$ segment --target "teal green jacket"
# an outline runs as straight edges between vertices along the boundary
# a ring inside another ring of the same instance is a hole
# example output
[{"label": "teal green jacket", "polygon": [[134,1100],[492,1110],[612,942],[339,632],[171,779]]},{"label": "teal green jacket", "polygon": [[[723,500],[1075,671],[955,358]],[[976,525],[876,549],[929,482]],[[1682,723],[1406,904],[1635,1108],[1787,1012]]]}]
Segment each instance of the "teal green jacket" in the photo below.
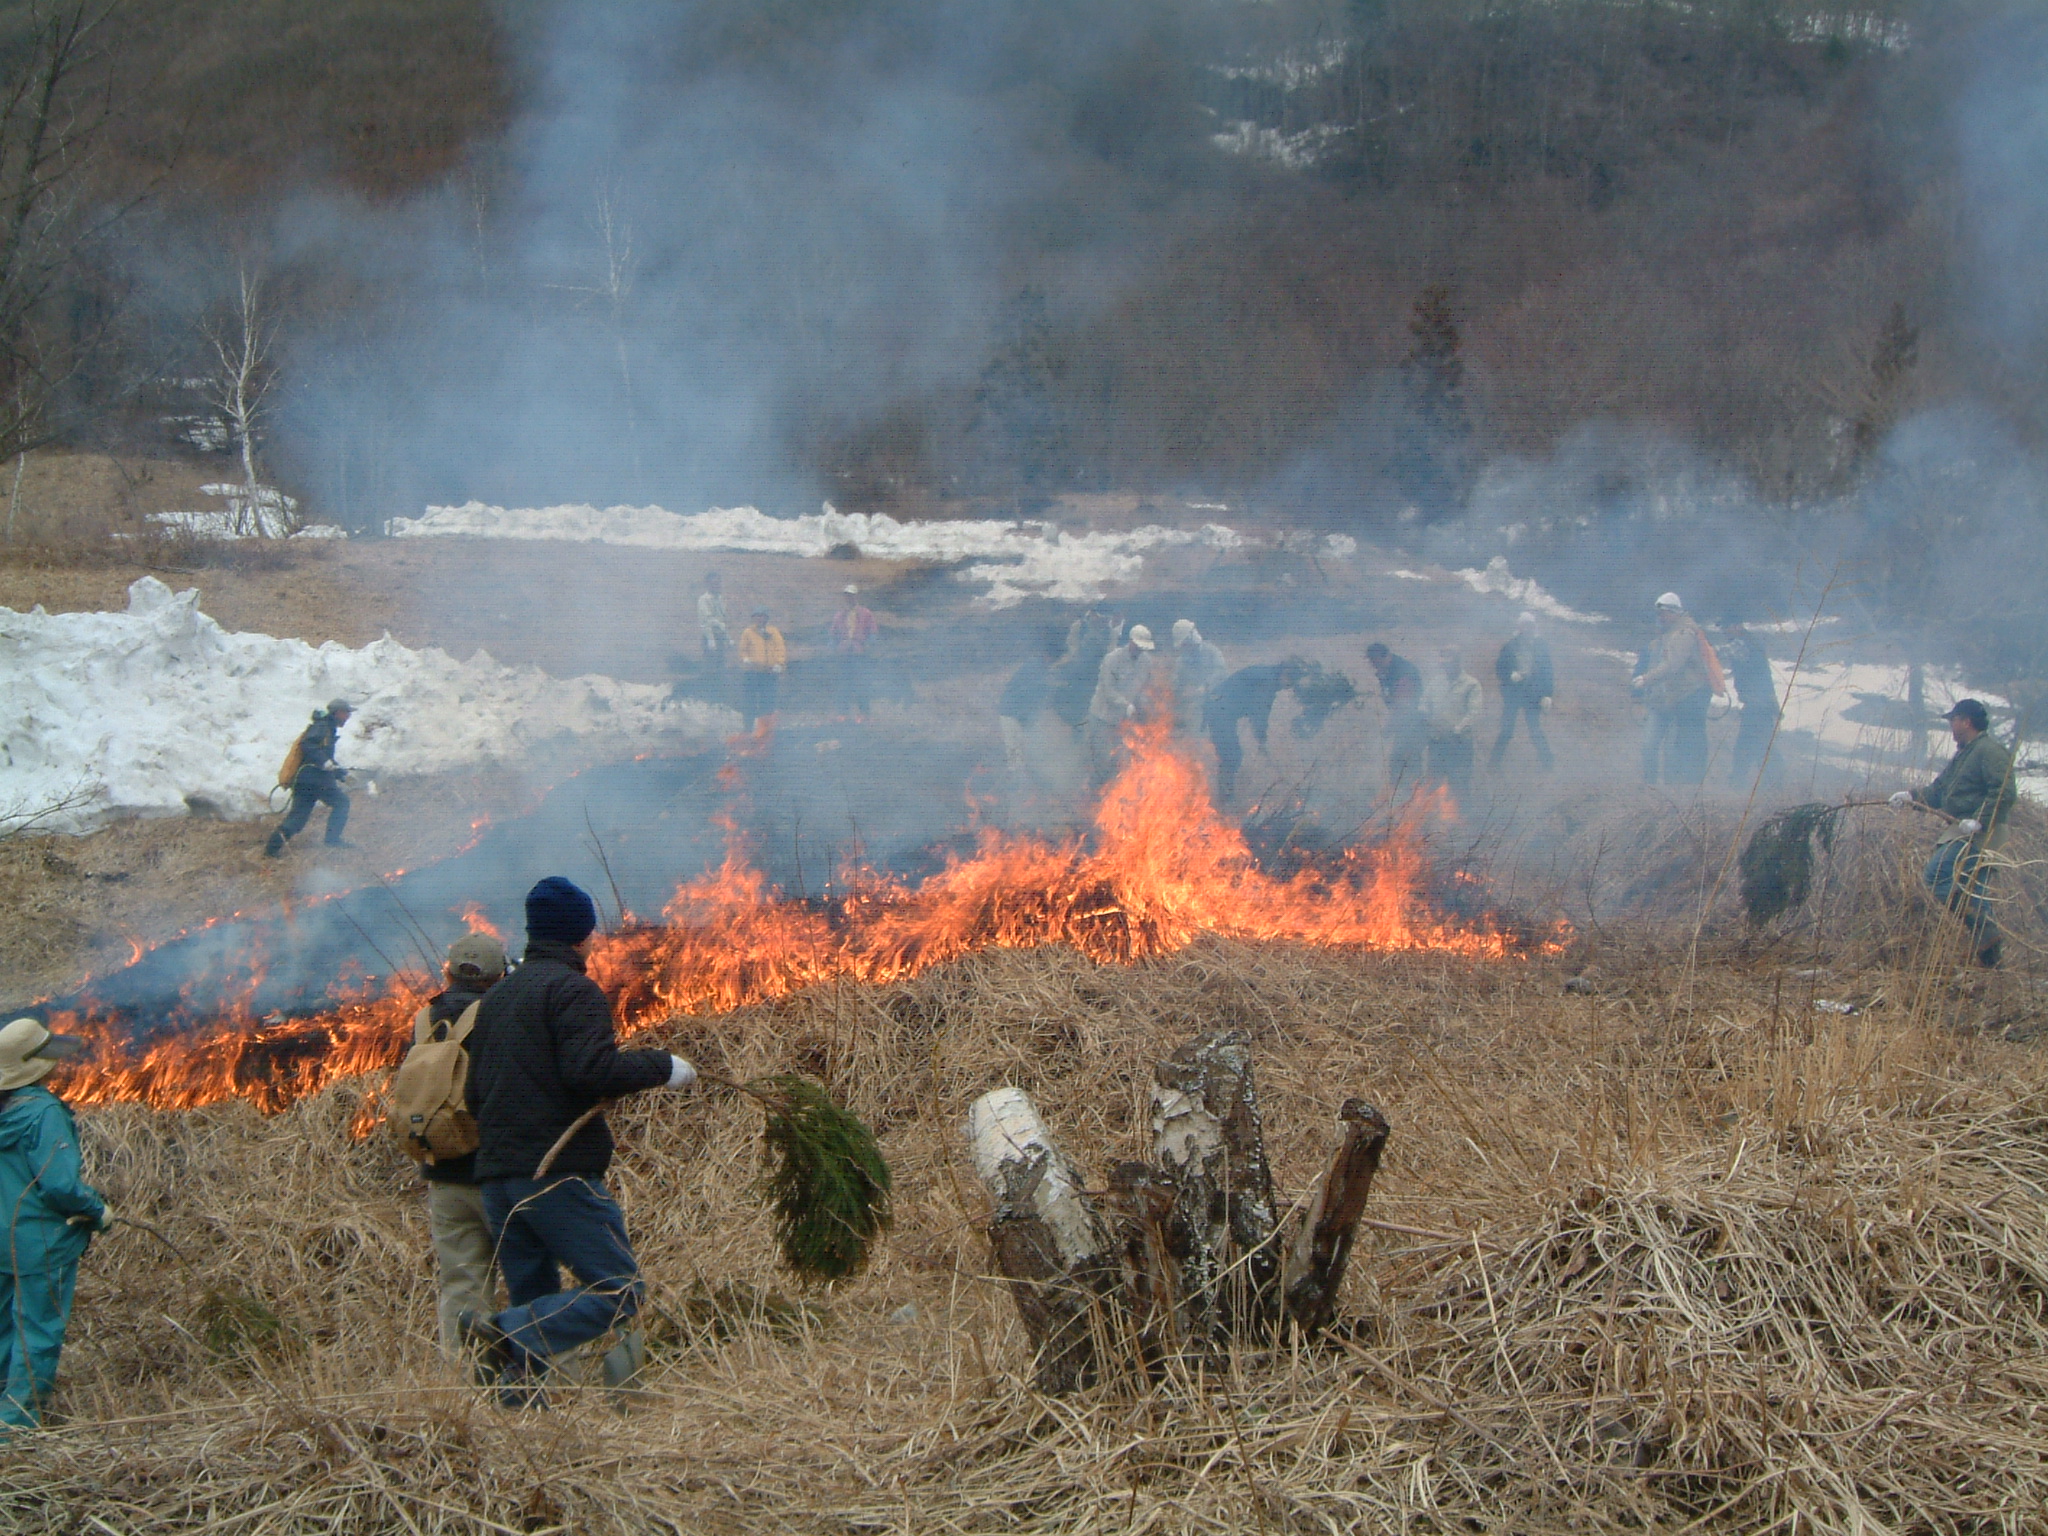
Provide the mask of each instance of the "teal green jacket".
[{"label": "teal green jacket", "polygon": [[0,1248],[0,1273],[44,1273],[76,1262],[90,1241],[91,1226],[69,1224],[71,1215],[87,1216],[97,1223],[105,1208],[101,1195],[84,1181],[73,1113],[59,1099],[38,1084],[5,1093],[0,1110],[0,1220],[4,1220],[7,1241]]}]

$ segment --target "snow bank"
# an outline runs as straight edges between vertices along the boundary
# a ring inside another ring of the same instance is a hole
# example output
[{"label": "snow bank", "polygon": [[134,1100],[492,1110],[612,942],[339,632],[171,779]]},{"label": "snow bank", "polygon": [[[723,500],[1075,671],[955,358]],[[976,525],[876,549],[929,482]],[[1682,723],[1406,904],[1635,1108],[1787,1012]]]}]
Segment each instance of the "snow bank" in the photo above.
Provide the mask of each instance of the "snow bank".
[{"label": "snow bank", "polygon": [[462,663],[437,649],[412,650],[387,637],[361,649],[226,631],[199,610],[197,591],[173,592],[153,577],[132,584],[126,613],[24,614],[0,607],[0,819],[13,821],[64,799],[77,800],[41,825],[58,832],[83,832],[121,814],[184,814],[190,799],[204,799],[225,814],[245,817],[265,810],[280,761],[314,709],[336,695],[349,698],[358,710],[342,735],[339,760],[362,775],[444,771],[503,756],[564,733],[617,745],[728,735],[739,728],[732,712],[694,701],[667,703],[668,689],[593,676],[559,681],[532,667],[505,667],[483,652]]},{"label": "snow bank", "polygon": [[1179,544],[1231,549],[1243,542],[1232,530],[1214,524],[1195,531],[1149,526],[1121,533],[1066,534],[1045,522],[1000,520],[899,521],[884,514],[840,513],[827,502],[818,515],[773,518],[752,507],[714,508],[698,514],[677,514],[656,506],[596,508],[585,504],[510,510],[473,501],[456,507],[431,506],[420,519],[392,519],[387,530],[394,537],[448,536],[586,542],[681,551],[779,553],[815,558],[846,544],[876,558],[976,562],[959,573],[959,579],[989,585],[978,604],[1005,608],[1036,594],[1064,601],[1093,601],[1107,584],[1135,580],[1147,551]]},{"label": "snow bank", "polygon": [[[1606,616],[1574,610],[1557,599],[1533,579],[1515,577],[1504,556],[1494,556],[1483,570],[1467,568],[1447,573],[1479,594],[1503,596],[1519,607],[1570,622],[1591,624],[1610,622]],[[1382,573],[1392,579],[1427,581],[1440,579],[1427,572],[1396,569]]]}]

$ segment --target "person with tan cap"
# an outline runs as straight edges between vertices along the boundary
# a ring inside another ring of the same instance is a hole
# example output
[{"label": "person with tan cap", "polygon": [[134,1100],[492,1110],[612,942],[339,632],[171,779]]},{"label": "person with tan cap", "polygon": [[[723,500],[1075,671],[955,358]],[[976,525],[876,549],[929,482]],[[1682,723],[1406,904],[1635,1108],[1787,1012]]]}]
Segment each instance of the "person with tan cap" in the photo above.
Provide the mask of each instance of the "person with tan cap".
[{"label": "person with tan cap", "polygon": [[1138,715],[1146,690],[1153,680],[1153,654],[1157,645],[1148,626],[1132,625],[1125,644],[1114,646],[1101,658],[1087,723],[1087,740],[1096,789],[1107,783],[1121,767],[1123,725]]},{"label": "person with tan cap", "polygon": [[[475,1152],[460,1156],[423,1163],[430,1227],[437,1269],[439,1339],[444,1354],[454,1359],[465,1351],[459,1321],[462,1313],[494,1311],[493,1242],[475,1169]],[[444,990],[432,998],[415,1019],[414,1043],[445,1039],[461,1028],[464,1015],[505,975],[509,964],[502,944],[492,935],[472,932],[455,941],[446,953]]]},{"label": "person with tan cap", "polygon": [[108,1229],[112,1219],[104,1198],[84,1180],[74,1119],[67,1105],[40,1084],[59,1061],[84,1052],[85,1041],[53,1033],[37,1020],[23,1016],[0,1028],[0,1211],[6,1212],[7,1241],[0,1253],[0,1440],[13,1428],[34,1427],[53,1388],[74,1295],[79,1261],[94,1234]]}]

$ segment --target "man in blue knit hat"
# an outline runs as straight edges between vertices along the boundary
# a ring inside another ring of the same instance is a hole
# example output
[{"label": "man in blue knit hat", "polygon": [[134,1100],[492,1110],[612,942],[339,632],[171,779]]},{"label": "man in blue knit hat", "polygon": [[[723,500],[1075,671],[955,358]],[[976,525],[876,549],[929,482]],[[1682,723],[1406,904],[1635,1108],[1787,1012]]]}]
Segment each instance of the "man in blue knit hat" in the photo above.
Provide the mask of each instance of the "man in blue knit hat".
[{"label": "man in blue knit hat", "polygon": [[[544,1371],[547,1360],[622,1325],[637,1313],[644,1291],[619,1208],[602,1183],[615,1145],[603,1115],[595,1116],[562,1147],[544,1181],[534,1177],[542,1160],[575,1121],[602,1101],[653,1088],[687,1089],[697,1078],[691,1063],[662,1050],[620,1050],[608,1000],[584,970],[598,915],[589,894],[557,875],[539,881],[526,897],[526,961],[484,996],[469,1041],[470,1071],[466,1096],[479,1128],[475,1172],[511,1305],[493,1316],[464,1313],[460,1331],[515,1402],[534,1401],[529,1384]],[[577,1284],[564,1290],[559,1271],[567,1269]]]}]

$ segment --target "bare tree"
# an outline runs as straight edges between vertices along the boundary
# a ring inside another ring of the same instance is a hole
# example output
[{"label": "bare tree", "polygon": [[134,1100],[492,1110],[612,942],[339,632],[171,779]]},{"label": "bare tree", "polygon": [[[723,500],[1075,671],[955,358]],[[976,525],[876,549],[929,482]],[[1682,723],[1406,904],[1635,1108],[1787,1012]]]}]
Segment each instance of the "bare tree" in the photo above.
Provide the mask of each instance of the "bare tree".
[{"label": "bare tree", "polygon": [[97,319],[80,328],[76,304],[62,321],[50,313],[63,288],[90,265],[104,236],[139,200],[102,202],[86,186],[99,140],[114,114],[111,27],[123,0],[32,0],[18,8],[20,49],[12,69],[0,74],[0,443],[17,455],[49,441],[70,424],[56,405],[63,392],[108,340],[117,306],[103,306]]},{"label": "bare tree", "polygon": [[238,536],[281,537],[295,531],[295,502],[262,482],[255,450],[280,376],[273,357],[280,326],[278,308],[260,272],[244,260],[237,264],[235,289],[227,301],[202,322],[202,333],[212,358],[204,389],[210,404],[220,413],[236,444],[242,470],[241,494],[229,496],[230,531]]},{"label": "bare tree", "polygon": [[637,270],[632,226],[616,212],[614,189],[606,184],[596,193],[593,226],[599,245],[597,269],[590,283],[550,285],[579,297],[579,302],[600,305],[613,346],[621,384],[627,441],[631,452],[636,496],[646,496],[645,475],[627,341],[627,318]]}]

